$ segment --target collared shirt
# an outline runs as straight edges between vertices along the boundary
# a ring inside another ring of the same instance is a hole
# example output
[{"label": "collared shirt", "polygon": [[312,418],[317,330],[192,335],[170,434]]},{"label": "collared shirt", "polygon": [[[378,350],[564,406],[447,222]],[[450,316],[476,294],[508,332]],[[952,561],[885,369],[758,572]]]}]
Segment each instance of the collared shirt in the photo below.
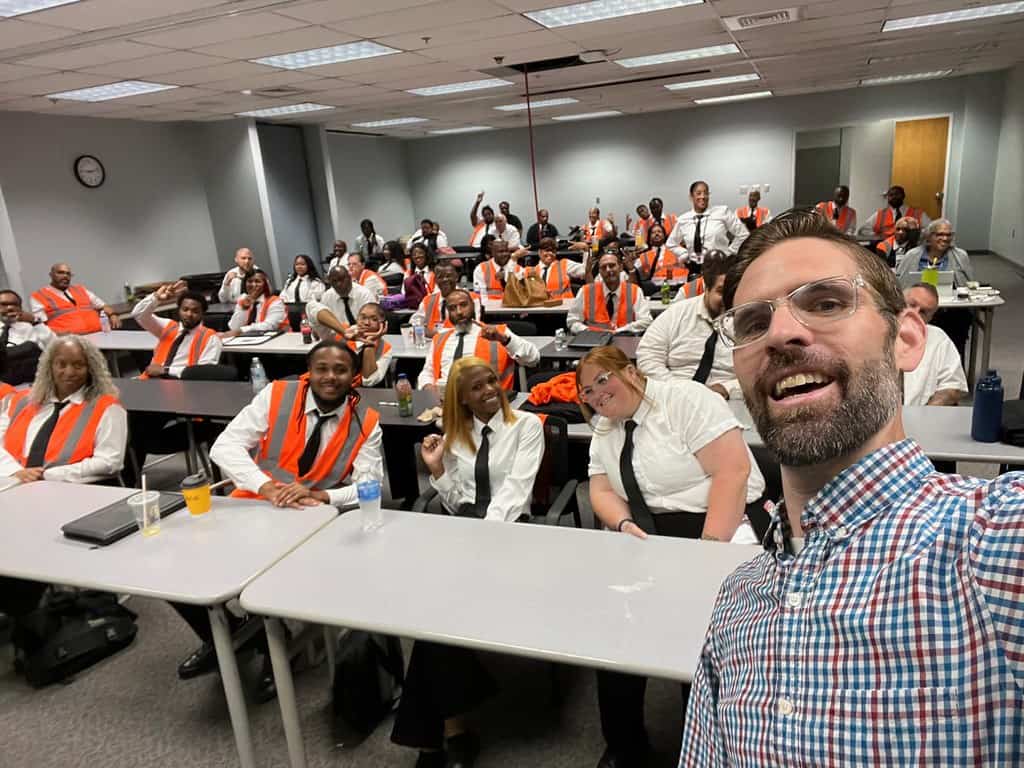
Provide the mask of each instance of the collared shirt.
[{"label": "collared shirt", "polygon": [[[132,316],[142,328],[148,331],[159,339],[171,320],[158,317],[153,313],[158,304],[155,293],[151,293],[137,304],[132,311]],[[179,378],[182,372],[188,365],[191,344],[199,328],[197,327],[188,332],[167,367],[169,377]],[[218,363],[222,352],[222,340],[214,334],[208,339],[196,365],[208,365]]]},{"label": "collared shirt", "polygon": [[305,303],[311,300],[320,298],[326,290],[326,286],[320,279],[307,275],[299,276],[293,275],[285,284],[279,294],[281,299],[287,303]]},{"label": "collared shirt", "polygon": [[[618,332],[627,332],[642,333],[652,324],[652,318],[649,301],[642,291],[638,291],[634,307],[635,321],[615,330]],[[567,311],[566,326],[571,333],[579,333],[588,329],[584,320],[585,309],[584,304],[584,296],[587,286],[585,285],[578,290]],[[602,301],[606,301],[610,292],[614,297],[614,308],[616,315],[619,307],[619,302],[622,298],[624,289],[628,290],[625,272],[620,277],[619,287],[614,291],[609,291],[602,278],[598,276],[591,285],[601,285],[604,292]],[[615,314],[610,319],[615,323]]]},{"label": "collared shirt", "polygon": [[[440,288],[436,288],[426,295],[417,307],[410,319],[410,323],[415,324],[418,322],[425,324],[427,320],[426,309],[426,304],[430,296],[441,294]],[[442,326],[448,318],[446,305],[442,296],[441,304],[438,309],[439,322]],[[476,319],[482,317],[482,309],[478,293],[471,298],[474,305]]]},{"label": "collared shirt", "polygon": [[[964,286],[970,281],[974,280],[974,271],[969,256],[966,251],[952,245],[938,258],[937,267],[940,271],[954,271],[954,284],[958,286]],[[898,277],[903,277],[914,271],[921,271],[929,265],[930,261],[926,245],[919,245],[906,253],[900,262],[896,272]]]},{"label": "collared shirt", "polygon": [[786,545],[783,520],[777,515],[766,539],[767,552],[739,567],[721,586],[690,696],[679,766],[750,768],[769,766],[1019,766],[1024,740],[1024,633],[1024,574],[1021,543],[1024,532],[1024,474],[1009,473],[992,480],[937,474],[917,443],[908,439],[882,447],[836,475],[805,505],[800,522],[806,541],[797,555]]},{"label": "collared shirt", "polygon": [[[233,419],[211,448],[210,457],[236,485],[239,489],[255,493],[270,479],[255,463],[251,455],[269,429],[269,414],[271,402],[272,386],[267,386]],[[381,431],[378,423],[366,438],[355,459],[351,477],[358,476],[362,471],[382,476]],[[341,507],[357,503],[357,488],[352,484],[333,489],[325,489],[331,505]],[[319,456],[328,447],[348,402],[344,402],[338,408],[324,413],[338,414],[338,417],[325,421],[322,426]],[[314,396],[310,390],[305,399],[306,435],[310,435],[319,413]],[[352,428],[357,428],[354,418]]]},{"label": "collared shirt", "polygon": [[557,270],[557,265],[560,263],[566,274],[570,279],[585,280],[586,272],[584,264],[569,258],[557,258],[549,265],[541,262],[531,269],[537,270],[537,274],[544,282],[546,286],[548,273],[552,270]]},{"label": "collared shirt", "polygon": [[[666,246],[681,258],[688,258],[699,262],[703,260],[703,254],[711,250],[719,250],[723,252],[736,254],[750,233],[744,225],[726,205],[711,206],[702,214],[697,214],[693,209],[680,215],[675,226],[669,235]],[[699,255],[693,251],[694,239],[698,217],[700,218],[700,228],[703,252]],[[732,236],[731,243],[728,235]]]},{"label": "collared shirt", "polygon": [[[418,389],[433,384],[444,387],[453,360],[458,340],[456,332],[444,345],[441,352],[441,377],[435,380],[433,361],[435,347],[438,342],[439,335],[433,337],[422,368],[417,380]],[[535,345],[506,329],[509,340],[505,348],[508,354],[520,365],[533,366],[540,361],[540,353]],[[481,329],[476,323],[472,323],[466,333],[463,346],[463,356],[473,355]]]},{"label": "collared shirt", "polygon": [[[661,382],[647,379],[644,399],[632,418],[638,425],[634,433],[633,469],[644,499],[650,507],[698,513],[706,512],[711,481],[695,454],[720,436],[740,426],[723,399],[700,384],[686,381]],[[588,476],[605,475],[616,494],[625,500],[627,496],[621,480],[619,465],[625,438],[625,421],[598,417],[594,426],[590,449]],[[764,491],[765,483],[754,459],[750,455],[751,471],[748,478],[746,499],[748,503],[757,500]]]},{"label": "collared shirt", "polygon": [[354,281],[371,292],[374,297],[374,301],[379,303],[381,297],[387,295],[388,289],[386,282],[378,273],[366,267],[365,266],[360,274],[359,279]]},{"label": "collared shirt", "polygon": [[[38,301],[34,297],[30,297],[30,310],[37,321],[44,324],[48,318],[45,307]],[[98,311],[102,309],[106,304],[103,300],[90,290],[85,289],[89,299],[89,306]],[[41,292],[50,293],[55,296],[66,299],[66,292],[58,289],[51,285],[47,285],[40,289]]]},{"label": "collared shirt", "polygon": [[[671,303],[667,309],[654,320],[641,339],[637,349],[637,365],[643,373],[656,380],[692,380],[702,358],[707,341],[713,330],[712,319],[706,308],[703,294]],[[719,340],[716,345],[711,369],[706,384],[720,384],[727,390],[730,398],[740,399],[742,393],[734,371],[732,350]]]},{"label": "collared shirt", "polygon": [[[239,267],[235,266],[227,271],[218,293],[218,298],[221,303],[234,303],[245,293],[243,277],[244,272]],[[257,269],[255,263],[251,269]]]},{"label": "collared shirt", "polygon": [[[503,411],[499,410],[486,424],[492,431],[488,439],[488,462],[491,497],[485,516],[487,520],[511,522],[530,512],[533,485],[540,466],[544,450],[543,428],[539,418],[534,414],[513,409],[514,423],[505,423]],[[446,448],[443,458],[444,473],[438,480],[431,477],[430,483],[438,492],[445,507],[453,514],[463,503],[474,503],[476,496],[475,469],[476,458],[485,424],[474,417],[472,435],[476,449],[472,450],[461,441],[454,441],[446,434]]]},{"label": "collared shirt", "polygon": [[[369,375],[362,375],[362,386],[367,387],[372,387],[383,381],[390,368],[394,353],[393,348],[389,348],[378,357],[376,355],[376,351],[377,347],[369,347],[364,343],[361,342],[357,344],[357,351],[364,355],[372,356],[376,362],[376,367],[373,373]],[[386,343],[383,338],[378,340],[377,345],[385,344]]]},{"label": "collared shirt", "polygon": [[969,390],[967,381],[956,346],[943,330],[933,325],[928,325],[924,354],[918,366],[912,371],[904,373],[904,405],[924,406],[938,390],[958,390],[966,395]]},{"label": "collared shirt", "polygon": [[529,247],[534,248],[538,247],[541,239],[549,237],[558,239],[559,235],[557,227],[549,222],[548,224],[540,225],[535,221],[528,229],[526,235],[526,243]]},{"label": "collared shirt", "polygon": [[[877,209],[858,230],[856,235],[866,238],[873,239],[878,237],[874,230],[878,215]],[[910,206],[905,204],[894,211],[893,222],[894,224],[901,218],[905,217]],[[920,227],[922,231],[931,223],[931,219],[924,211],[920,209]],[[883,211],[887,211],[889,207],[887,206]]]},{"label": "collared shirt", "polygon": [[32,324],[27,322],[19,321],[10,325],[8,340],[8,346],[13,347],[28,342],[33,343],[41,349],[45,349],[48,344],[57,337],[54,333],[45,323]]},{"label": "collared shirt", "polygon": [[[320,338],[333,338],[336,332],[319,322],[318,316],[321,311],[327,310],[341,323],[347,325],[349,321],[346,315],[344,302],[335,289],[331,287],[320,298],[309,301],[306,307],[307,318]],[[349,307],[353,318],[357,318],[359,310],[366,304],[375,302],[375,297],[371,291],[357,283],[353,282],[349,294]]]},{"label": "collared shirt", "polygon": [[426,243],[435,251],[440,249],[449,247],[449,242],[446,233],[440,230],[435,239],[432,235],[428,237],[423,235],[421,230],[417,230],[407,238],[407,252],[415,243]]},{"label": "collared shirt", "polygon": [[251,308],[244,308],[237,302],[232,315],[228,323],[229,330],[238,330],[242,332],[277,330],[286,318],[286,307],[284,302],[279,300],[273,302],[268,306],[266,316],[262,321],[258,320],[264,303],[272,297],[262,297],[255,303],[256,311],[254,316],[258,319],[252,323],[248,323]]},{"label": "collared shirt", "polygon": [[510,250],[514,251],[519,248],[521,239],[519,230],[511,224],[506,224],[504,231],[498,232],[496,225],[490,233],[497,239],[508,243]]},{"label": "collared shirt", "polygon": [[384,238],[377,234],[372,235],[371,238],[366,238],[362,233],[356,237],[354,244],[354,251],[366,257],[376,254],[383,255],[384,249],[386,244]]},{"label": "collared shirt", "polygon": [[509,275],[521,273],[523,268],[515,260],[510,258],[503,267],[499,266],[492,258],[482,262],[475,267],[473,275],[473,290],[481,296],[487,296],[490,284],[488,281],[484,271],[484,265],[489,264],[494,273],[500,277],[503,273],[507,281]]},{"label": "collared shirt", "polygon": [[[115,403],[106,408],[96,427],[93,456],[74,464],[51,467],[44,470],[43,479],[47,480],[80,483],[90,483],[113,476],[123,468],[127,435],[127,413],[120,404]],[[3,441],[10,424],[8,407],[4,407],[0,413],[0,477],[8,477],[25,468],[3,448]],[[53,413],[53,404],[61,401],[52,395],[44,407],[40,408],[30,421],[26,431],[24,451],[26,455],[40,429]],[[84,389],[80,389],[65,399],[72,404],[79,405],[85,402]]]}]

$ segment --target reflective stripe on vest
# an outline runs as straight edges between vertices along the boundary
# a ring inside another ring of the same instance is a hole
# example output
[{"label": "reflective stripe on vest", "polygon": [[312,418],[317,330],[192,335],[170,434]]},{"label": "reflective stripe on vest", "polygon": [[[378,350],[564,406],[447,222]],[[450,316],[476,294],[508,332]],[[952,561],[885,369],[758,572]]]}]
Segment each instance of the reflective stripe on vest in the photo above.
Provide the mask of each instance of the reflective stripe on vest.
[{"label": "reflective stripe on vest", "polygon": [[504,289],[497,277],[498,271],[494,266],[490,259],[482,264],[482,268],[484,273],[485,283],[485,289],[488,295],[494,297],[502,297]]},{"label": "reflective stripe on vest", "polygon": [[835,205],[833,201],[829,201],[824,203],[820,203],[816,206],[816,210],[827,218],[829,221],[834,222],[839,230],[844,232],[847,230],[850,217],[852,214],[849,206],[844,206],[840,213],[838,221],[833,218],[835,211]]},{"label": "reflective stripe on vest", "polygon": [[88,292],[82,285],[71,285],[67,290],[76,302],[71,302],[60,292],[48,286],[32,294],[32,298],[42,304],[47,316],[47,325],[56,333],[72,333],[85,334],[99,332],[101,328],[98,311],[92,307]]},{"label": "reflective stripe on vest", "polygon": [[683,284],[680,289],[687,298],[703,294],[705,290],[704,280],[703,276],[699,276],[697,279]]},{"label": "reflective stripe on vest", "polygon": [[[170,321],[160,336],[151,361],[153,365],[168,367],[172,364],[174,360],[167,360],[168,353],[180,329],[180,324],[175,321]],[[187,367],[195,366],[209,342],[217,333],[212,330],[200,324],[189,345],[189,352],[187,360]],[[148,379],[149,375],[144,372],[138,377],[142,379]]]},{"label": "reflective stripe on vest", "polygon": [[584,311],[583,322],[592,330],[613,330],[627,326],[635,320],[635,311],[634,306],[639,290],[635,284],[620,282],[620,290],[624,285],[628,290],[628,297],[621,289],[616,314],[616,324],[612,324],[605,305],[604,284],[595,282],[584,286]]},{"label": "reflective stripe on vest", "polygon": [[[755,227],[759,227],[763,225],[765,216],[767,209],[760,207],[754,209],[755,222]],[[736,211],[737,218],[744,219],[751,217],[751,209],[747,206],[743,206]]]},{"label": "reflective stripe on vest", "polygon": [[[96,429],[106,409],[119,401],[113,395],[105,395],[93,400],[67,406],[62,412],[51,436],[45,453],[44,468],[74,464],[92,456],[94,452]],[[22,466],[26,466],[28,449],[26,441],[29,424],[42,407],[31,401],[27,390],[14,396],[9,407],[9,427],[4,439],[4,447]]]},{"label": "reflective stripe on vest", "polygon": [[[385,339],[380,339],[374,349],[375,360],[378,368],[381,358],[392,351],[392,347]],[[363,380],[361,371],[354,374],[351,386],[358,387],[363,385]],[[358,350],[356,342],[351,340],[346,343],[351,350],[359,355],[360,351]],[[362,352],[365,353],[366,348],[364,345]]]},{"label": "reflective stripe on vest", "polygon": [[[556,259],[548,268],[545,286],[551,298],[572,298],[572,293],[570,279],[565,264],[566,259]],[[526,269],[526,274],[541,278],[543,273],[544,265],[540,264]]]},{"label": "reflective stripe on vest", "polygon": [[488,226],[487,221],[481,221],[474,229],[469,242],[469,245],[475,247],[479,247],[483,238],[485,235],[485,231]]},{"label": "reflective stripe on vest", "polygon": [[[496,373],[503,389],[511,389],[514,379],[514,361],[505,348],[500,342],[487,340],[478,334],[474,349],[474,354],[482,359],[487,360]],[[442,380],[442,357],[445,346],[457,332],[454,328],[434,336],[434,342],[432,362],[434,373],[435,382]],[[496,327],[502,335],[507,333],[506,325],[497,325]]]},{"label": "reflective stripe on vest", "polygon": [[894,234],[895,230],[895,224],[898,218],[908,217],[915,218],[920,224],[922,216],[922,210],[911,206],[907,206],[906,211],[902,216],[897,217],[893,208],[889,207],[877,210],[875,217],[874,231],[877,236],[889,236]]}]

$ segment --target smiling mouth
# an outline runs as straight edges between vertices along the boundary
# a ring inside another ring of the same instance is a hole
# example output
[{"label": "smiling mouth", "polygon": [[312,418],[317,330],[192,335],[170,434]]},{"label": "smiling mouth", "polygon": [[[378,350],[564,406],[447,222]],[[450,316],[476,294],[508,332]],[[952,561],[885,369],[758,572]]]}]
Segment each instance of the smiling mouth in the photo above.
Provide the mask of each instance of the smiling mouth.
[{"label": "smiling mouth", "polygon": [[771,394],[773,400],[782,401],[788,398],[806,394],[825,387],[832,383],[834,379],[824,374],[813,372],[802,372],[789,375],[781,379],[772,387]]}]

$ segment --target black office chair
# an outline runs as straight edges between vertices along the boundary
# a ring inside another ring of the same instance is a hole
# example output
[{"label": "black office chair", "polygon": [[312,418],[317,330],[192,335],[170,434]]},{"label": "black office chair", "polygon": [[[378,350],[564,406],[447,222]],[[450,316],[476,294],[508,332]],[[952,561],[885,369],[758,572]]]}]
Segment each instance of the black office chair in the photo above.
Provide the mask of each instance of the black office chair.
[{"label": "black office chair", "polygon": [[401,273],[395,272],[381,275],[389,290],[389,293],[398,291],[391,291],[392,288],[400,288],[404,281],[405,275]]},{"label": "black office chair", "polygon": [[535,336],[539,334],[535,323],[529,321],[519,320],[508,320],[503,323],[509,331],[519,336]]}]

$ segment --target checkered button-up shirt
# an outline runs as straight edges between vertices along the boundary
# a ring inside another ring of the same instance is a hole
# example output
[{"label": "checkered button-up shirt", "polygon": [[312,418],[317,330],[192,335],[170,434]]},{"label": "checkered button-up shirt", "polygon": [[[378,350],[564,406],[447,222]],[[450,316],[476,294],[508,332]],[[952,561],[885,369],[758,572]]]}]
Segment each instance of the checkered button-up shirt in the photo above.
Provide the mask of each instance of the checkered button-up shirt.
[{"label": "checkered button-up shirt", "polygon": [[794,556],[781,545],[781,519],[775,519],[763,554],[733,572],[721,589],[692,689],[679,766],[894,766],[1024,766],[1024,473],[1006,474],[992,481],[937,474],[915,441],[907,440],[879,449],[835,477],[804,508],[805,547]]}]

